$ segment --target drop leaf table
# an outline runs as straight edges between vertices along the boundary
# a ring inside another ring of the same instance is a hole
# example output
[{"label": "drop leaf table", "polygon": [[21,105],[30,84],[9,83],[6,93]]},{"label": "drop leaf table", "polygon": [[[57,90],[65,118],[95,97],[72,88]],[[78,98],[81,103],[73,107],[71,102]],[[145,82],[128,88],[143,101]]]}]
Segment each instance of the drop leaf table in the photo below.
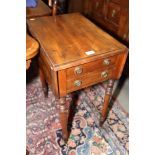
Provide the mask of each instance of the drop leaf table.
[{"label": "drop leaf table", "polygon": [[128,53],[128,49],[122,44],[105,32],[95,25],[82,15],[78,13],[71,13],[73,14],[68,14],[53,16],[35,18],[31,19],[27,19],[28,28],[32,36],[39,42],[40,46],[40,50],[39,63],[42,82],[44,87],[45,85],[44,79],[48,83],[51,89],[57,98],[61,100],[59,102],[60,116],[61,122],[64,139],[67,139],[68,135],[67,127],[69,112],[69,110],[66,105],[65,98],[67,94],[84,88],[104,81],[108,81],[102,111],[101,110],[102,118],[102,123],[106,117],[109,101],[112,94],[112,90],[114,83],[114,81],[119,79],[121,75],[126,59]]}]

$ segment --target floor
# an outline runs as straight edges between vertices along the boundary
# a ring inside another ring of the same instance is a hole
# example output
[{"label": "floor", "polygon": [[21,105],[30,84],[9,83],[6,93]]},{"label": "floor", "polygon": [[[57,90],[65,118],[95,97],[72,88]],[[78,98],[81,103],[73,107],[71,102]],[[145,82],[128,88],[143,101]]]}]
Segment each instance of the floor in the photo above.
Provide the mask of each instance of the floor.
[{"label": "floor", "polygon": [[125,110],[125,111],[129,112],[129,78],[126,78],[122,79],[120,81],[116,81],[114,86],[114,90],[113,94],[114,92],[113,96],[117,98]]},{"label": "floor", "polygon": [[[32,65],[27,75],[27,79],[29,82],[27,82],[26,90],[27,98],[26,96],[27,114],[27,124],[26,128],[27,132],[27,147],[31,154],[55,154],[53,155],[62,154],[75,154],[79,155],[83,154],[102,154],[103,151],[107,155],[111,154],[128,155],[128,118],[125,113],[123,113],[120,107],[118,102],[112,102],[113,104],[112,108],[109,112],[108,116],[104,124],[102,130],[99,126],[99,121],[100,115],[97,109],[101,108],[101,104],[103,103],[101,95],[105,94],[103,87],[99,86],[95,86],[90,89],[84,89],[82,92],[84,93],[79,93],[80,96],[78,101],[78,105],[76,109],[76,113],[73,120],[72,127],[72,131],[69,139],[66,145],[62,140],[61,127],[59,120],[58,109],[54,106],[50,106],[56,104],[54,95],[50,90],[48,98],[45,98],[42,89],[41,84],[39,80],[38,73],[35,77],[36,69],[32,70]],[[119,93],[120,84],[117,82],[118,87],[115,86],[115,92]],[[124,90],[124,85],[120,92],[119,97],[125,95],[121,95]],[[123,82],[121,79],[121,85]],[[124,101],[127,101],[126,97]],[[29,76],[30,81],[28,79]],[[68,101],[70,100],[68,97]]]}]

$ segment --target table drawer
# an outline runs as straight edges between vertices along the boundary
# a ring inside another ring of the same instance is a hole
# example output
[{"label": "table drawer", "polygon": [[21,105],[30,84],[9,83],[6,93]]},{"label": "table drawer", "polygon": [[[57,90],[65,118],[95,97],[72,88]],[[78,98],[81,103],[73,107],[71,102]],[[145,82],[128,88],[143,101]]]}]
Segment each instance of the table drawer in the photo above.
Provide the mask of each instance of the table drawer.
[{"label": "table drawer", "polygon": [[78,90],[85,87],[95,84],[99,82],[100,82],[104,81],[113,77],[113,74],[115,69],[114,68],[113,69],[105,70],[101,69],[97,72],[95,71],[84,75],[84,76],[77,78],[79,77],[69,80],[68,78],[67,81],[67,93],[77,90]]},{"label": "table drawer", "polygon": [[78,78],[83,76],[88,73],[95,72],[93,71],[99,72],[101,70],[109,69],[111,67],[117,62],[118,57],[117,55],[115,56],[110,57],[102,59],[101,59],[91,62],[81,65],[67,69],[67,79],[69,79]]}]

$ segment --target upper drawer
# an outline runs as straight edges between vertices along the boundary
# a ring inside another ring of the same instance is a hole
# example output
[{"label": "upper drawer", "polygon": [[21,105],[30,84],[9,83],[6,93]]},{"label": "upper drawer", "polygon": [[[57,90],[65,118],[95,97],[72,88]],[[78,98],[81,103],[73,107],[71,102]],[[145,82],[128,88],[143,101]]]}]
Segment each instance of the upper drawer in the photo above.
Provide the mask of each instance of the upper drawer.
[{"label": "upper drawer", "polygon": [[67,79],[77,78],[78,77],[83,76],[83,75],[91,72],[98,71],[101,69],[105,69],[113,66],[117,61],[118,55],[116,55],[111,57],[110,57],[102,59],[101,59],[91,62],[81,65],[67,69]]}]

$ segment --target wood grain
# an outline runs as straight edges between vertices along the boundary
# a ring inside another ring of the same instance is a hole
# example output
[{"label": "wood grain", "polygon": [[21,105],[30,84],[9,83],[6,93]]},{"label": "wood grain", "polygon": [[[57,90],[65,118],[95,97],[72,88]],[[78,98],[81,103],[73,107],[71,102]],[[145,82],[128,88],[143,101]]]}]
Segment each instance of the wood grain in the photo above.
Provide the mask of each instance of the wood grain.
[{"label": "wood grain", "polygon": [[[118,57],[116,54],[115,56],[109,57],[102,59],[100,59],[96,61],[94,61],[80,65],[75,67],[70,67],[72,68],[67,69],[67,79],[76,78],[83,76],[83,75],[94,71],[95,69],[95,71],[99,71],[100,69],[104,70],[107,69],[116,63],[117,63],[117,57]],[[76,74],[75,71],[76,67],[80,67],[82,69],[82,73],[80,74]],[[109,60],[110,64],[109,65],[105,65],[104,62],[104,60]]]},{"label": "wood grain", "polygon": [[60,116],[60,120],[62,128],[63,137],[65,141],[67,141],[69,134],[68,136],[68,131],[67,127],[68,121],[69,110],[66,105],[66,98],[65,97],[61,97],[59,100],[59,104]]},{"label": "wood grain", "polygon": [[[83,88],[87,87],[91,85],[97,84],[97,83],[105,81],[114,77],[113,76],[114,69],[105,70],[101,69],[100,70],[96,72],[96,71],[88,73],[81,77],[73,79],[69,79],[67,82],[67,93],[69,93]],[[81,85],[79,86],[75,86],[74,82],[77,80],[80,80],[81,81]],[[104,78],[105,77],[101,77],[101,73],[103,72],[106,71],[108,75],[108,76]]]},{"label": "wood grain", "polygon": [[[74,14],[69,14],[61,15],[54,17],[43,17],[37,18],[32,21],[27,19],[28,26],[30,31],[34,38],[35,38],[39,41],[41,48],[43,48],[46,53],[51,61],[52,66],[55,71],[67,68],[74,65],[76,66],[80,64],[90,62],[96,58],[97,60],[103,56],[110,55],[120,52],[125,52],[123,51],[127,48],[108,34],[103,31],[96,26],[80,14],[76,13]],[[85,51],[86,52],[91,50],[95,51],[95,55],[86,55]]]},{"label": "wood grain", "polygon": [[28,60],[34,57],[38,52],[39,46],[38,42],[27,34],[26,35],[26,60]]},{"label": "wood grain", "polygon": [[59,90],[60,96],[65,96],[67,94],[66,87],[66,77],[67,79],[66,74],[66,70],[62,70],[58,72],[58,76],[59,86]]},{"label": "wood grain", "polygon": [[104,100],[103,106],[101,111],[102,115],[102,122],[101,122],[102,124],[105,120],[107,115],[108,109],[108,107],[112,93],[113,88],[114,84],[114,80],[112,79],[110,80],[108,80],[107,88],[106,88]]},{"label": "wood grain", "polygon": [[38,42],[27,34],[26,35],[26,69],[28,69],[29,68],[31,63],[31,59],[38,54],[39,50],[37,49],[39,49],[39,45]]}]

